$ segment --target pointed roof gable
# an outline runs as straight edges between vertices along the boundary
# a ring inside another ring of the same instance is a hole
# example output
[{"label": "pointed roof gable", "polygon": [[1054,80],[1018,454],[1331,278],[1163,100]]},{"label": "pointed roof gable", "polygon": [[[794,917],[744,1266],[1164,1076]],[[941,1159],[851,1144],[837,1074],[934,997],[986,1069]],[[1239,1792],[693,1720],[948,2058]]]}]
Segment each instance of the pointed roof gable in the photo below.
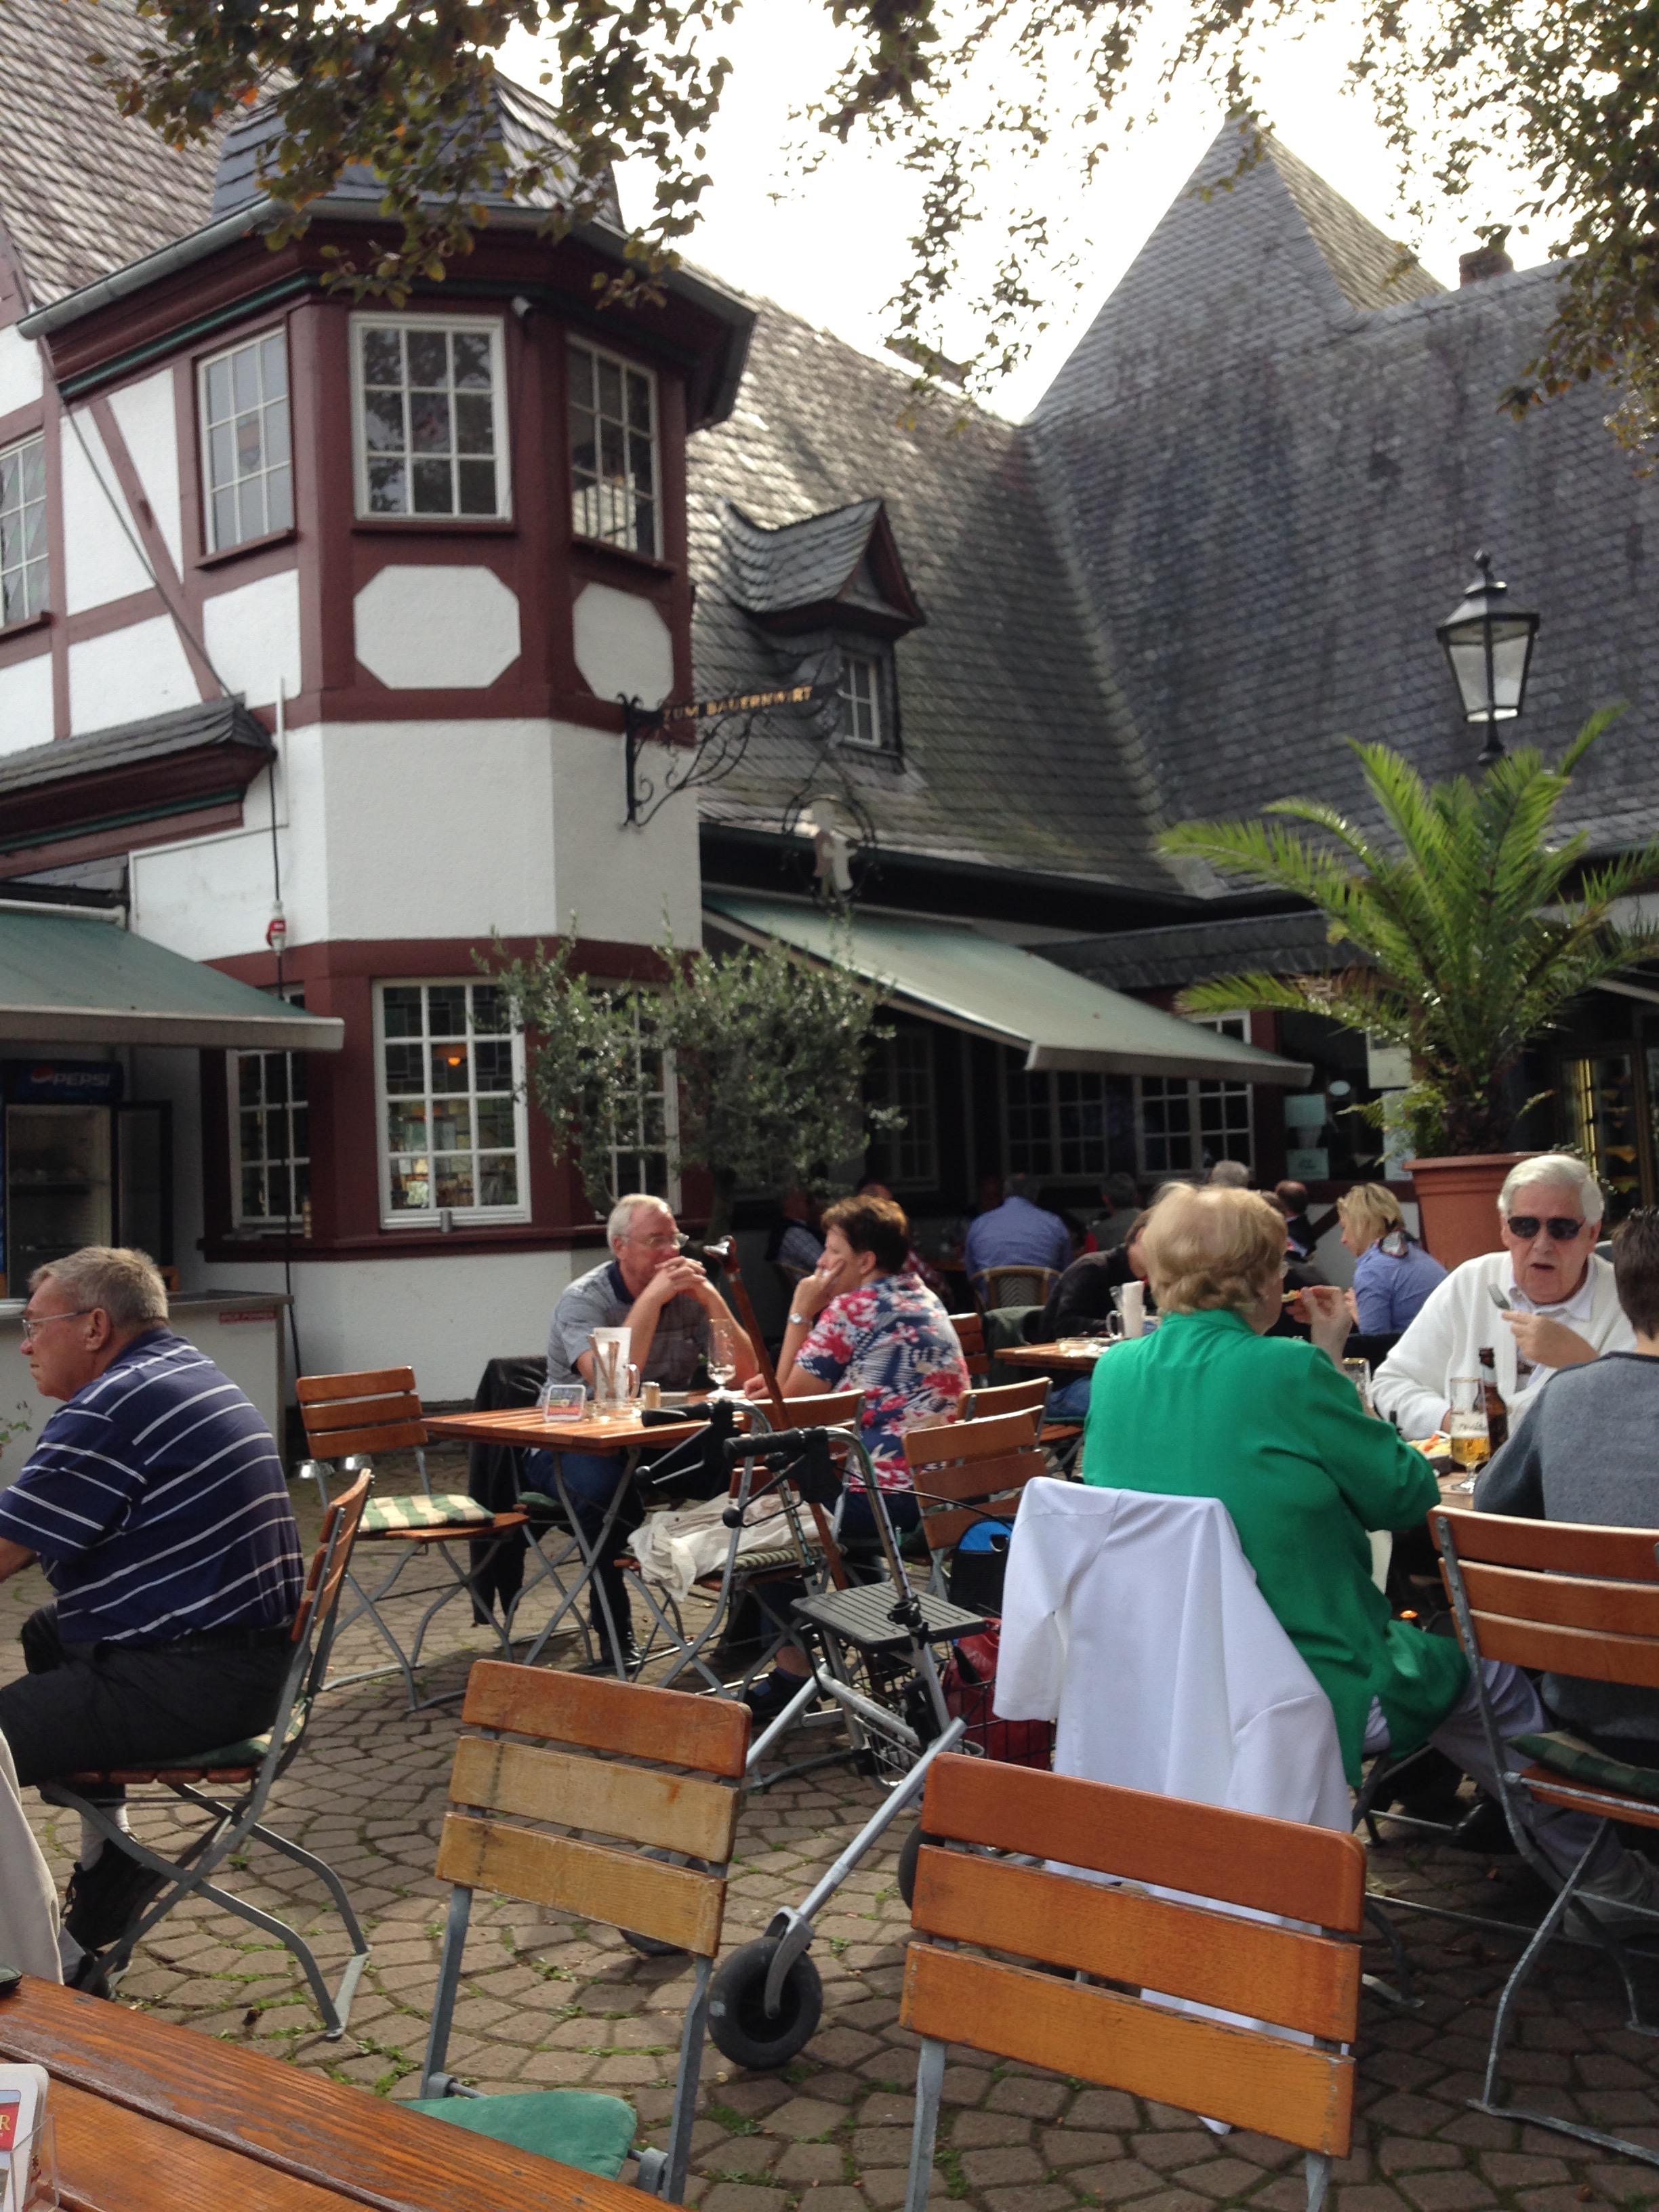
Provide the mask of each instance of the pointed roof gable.
[{"label": "pointed roof gable", "polygon": [[1272,163],[1345,299],[1354,308],[1370,312],[1431,296],[1445,289],[1401,244],[1389,239],[1279,141],[1269,134],[1263,140],[1263,159]]},{"label": "pointed roof gable", "polygon": [[768,629],[787,632],[840,623],[896,639],[927,620],[910,587],[882,499],[872,498],[771,529],[755,522],[731,501],[722,502],[724,544],[732,599]]}]

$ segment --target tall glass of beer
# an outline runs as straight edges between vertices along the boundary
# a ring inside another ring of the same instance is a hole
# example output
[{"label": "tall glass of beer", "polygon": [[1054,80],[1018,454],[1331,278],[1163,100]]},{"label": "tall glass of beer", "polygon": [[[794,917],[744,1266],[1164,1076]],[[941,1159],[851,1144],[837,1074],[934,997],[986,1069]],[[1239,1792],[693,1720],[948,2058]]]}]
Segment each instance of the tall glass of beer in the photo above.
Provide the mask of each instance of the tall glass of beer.
[{"label": "tall glass of beer", "polygon": [[1486,1462],[1491,1451],[1489,1428],[1480,1378],[1477,1376],[1455,1376],[1449,1380],[1449,1431],[1450,1455],[1455,1465],[1466,1471],[1476,1470]]}]

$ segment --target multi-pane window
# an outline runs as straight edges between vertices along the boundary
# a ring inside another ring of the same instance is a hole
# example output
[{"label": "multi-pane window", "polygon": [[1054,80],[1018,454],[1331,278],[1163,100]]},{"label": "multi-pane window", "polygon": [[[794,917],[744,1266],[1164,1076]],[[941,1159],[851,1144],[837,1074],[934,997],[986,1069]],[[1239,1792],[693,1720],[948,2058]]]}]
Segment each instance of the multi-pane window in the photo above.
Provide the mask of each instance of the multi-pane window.
[{"label": "multi-pane window", "polygon": [[852,652],[843,652],[839,687],[843,735],[849,743],[878,749],[885,743],[881,696],[881,666],[874,656]]},{"label": "multi-pane window", "polygon": [[203,362],[198,371],[208,546],[214,552],[292,527],[294,517],[286,335],[278,330]]},{"label": "multi-pane window", "polygon": [[636,1085],[630,1095],[620,1103],[610,1147],[611,1187],[613,1201],[629,1193],[647,1193],[661,1197],[676,1211],[680,1204],[678,1095],[672,1054],[654,1049],[640,1033],[638,1008],[635,1009]]},{"label": "multi-pane window", "polygon": [[884,1131],[873,1151],[881,1170],[881,1179],[895,1188],[936,1188],[939,1183],[938,1131],[933,1031],[924,1027],[899,1026],[890,1038],[875,1047],[872,1054],[871,1091],[877,1103],[898,1108],[904,1116],[902,1127]]},{"label": "multi-pane window", "polygon": [[[1139,1168],[1146,1175],[1184,1175],[1205,1170],[1223,1158],[1254,1165],[1252,1090],[1249,1084],[1217,1079],[1143,1077],[1136,1079]],[[1201,1025],[1248,1042],[1247,1016],[1218,1017]]]},{"label": "multi-pane window", "polygon": [[394,1224],[448,1212],[498,1218],[524,1218],[527,1190],[520,1040],[511,1028],[507,1000],[492,984],[468,981],[407,981],[377,985],[384,1218]]},{"label": "multi-pane window", "polygon": [[499,325],[487,322],[456,324],[360,317],[353,323],[358,413],[358,511],[370,516],[502,517],[509,512]]},{"label": "multi-pane window", "polygon": [[48,582],[46,482],[43,439],[37,435],[0,453],[0,626],[22,621],[42,612],[48,605]]},{"label": "multi-pane window", "polygon": [[[271,1050],[228,1054],[234,1219],[239,1227],[258,1229],[289,1227],[301,1221],[309,1195],[309,1139],[306,1055]],[[303,1005],[302,994],[289,993],[290,1002]]]},{"label": "multi-pane window", "polygon": [[575,533],[651,556],[660,553],[659,518],[659,482],[654,380],[649,373],[586,345],[573,343],[568,348],[570,445],[572,470],[573,528]]},{"label": "multi-pane window", "polygon": [[1109,1149],[1107,1079],[1102,1073],[1083,1071],[1027,1072],[1011,1058],[1005,1067],[1008,1172],[1069,1180],[1097,1180],[1108,1171]]}]

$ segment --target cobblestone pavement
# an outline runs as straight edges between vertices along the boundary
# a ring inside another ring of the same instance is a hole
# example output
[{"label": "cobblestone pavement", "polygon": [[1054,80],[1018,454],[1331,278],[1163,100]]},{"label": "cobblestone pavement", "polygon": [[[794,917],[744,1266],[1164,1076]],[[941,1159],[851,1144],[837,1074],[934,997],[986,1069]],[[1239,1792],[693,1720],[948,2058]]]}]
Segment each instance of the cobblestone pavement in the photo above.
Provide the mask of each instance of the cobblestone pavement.
[{"label": "cobblestone pavement", "polygon": [[[431,1874],[457,1721],[455,1702],[410,1717],[398,1686],[381,1677],[325,1696],[301,1757],[272,1801],[276,1824],[329,1860],[349,1887],[374,1948],[345,2039],[327,2042],[288,1953],[209,1907],[182,1906],[140,1952],[118,2000],[397,2098],[413,2095],[435,1978],[445,1892]],[[906,1918],[894,1879],[902,1820],[822,1918],[812,1954],[825,1985],[823,2022],[805,2054],[781,2076],[747,2075],[708,2050],[689,2200],[712,2212],[888,2212],[903,2199],[916,2045],[896,2024]],[[1479,2089],[1493,2002],[1516,1948],[1510,1940],[1401,1913],[1425,2006],[1404,2017],[1367,1993],[1362,2009],[1356,2147],[1337,2172],[1334,2212],[1567,2212],[1659,2198],[1659,2172],[1467,2107]],[[1304,2203],[1299,2160],[1282,2144],[1238,2133],[1218,2140],[1189,2116],[956,2046],[948,2068],[934,2195],[989,2212],[1067,2212],[1075,2203],[1183,2212],[1234,2203],[1294,2212]],[[478,1900],[450,2054],[455,2069],[485,2090],[584,2084],[631,2100],[651,2140],[662,2141],[688,1976],[678,1960],[639,1958],[614,1933],[532,1907]],[[1558,1947],[1524,2016],[1510,2073],[1536,2106],[1624,2130],[1659,2149],[1659,2045],[1628,2031],[1610,1970],[1589,1952]],[[742,1819],[726,1922],[727,1948],[759,1931],[779,1903],[796,1902],[878,1802],[875,1784],[833,1768],[750,1800]],[[1374,1887],[1517,1917],[1534,1904],[1530,1880],[1513,1860],[1470,1858],[1395,1831],[1373,1857]],[[346,1946],[299,1870],[262,1853],[229,1880],[313,1932],[325,1966],[337,1967]],[[471,1660],[491,1646],[452,1606],[427,1689],[459,1688]],[[0,1675],[17,1671],[16,1627],[45,1591],[33,1571],[0,1588]],[[66,1876],[77,1834],[31,1800],[38,1830],[59,1880]],[[371,1632],[356,1627],[341,1643],[337,1671],[375,1662]],[[165,1809],[135,1809],[135,1826],[152,1838],[184,1826]],[[553,1647],[562,1664],[580,1661],[574,1639]]]}]

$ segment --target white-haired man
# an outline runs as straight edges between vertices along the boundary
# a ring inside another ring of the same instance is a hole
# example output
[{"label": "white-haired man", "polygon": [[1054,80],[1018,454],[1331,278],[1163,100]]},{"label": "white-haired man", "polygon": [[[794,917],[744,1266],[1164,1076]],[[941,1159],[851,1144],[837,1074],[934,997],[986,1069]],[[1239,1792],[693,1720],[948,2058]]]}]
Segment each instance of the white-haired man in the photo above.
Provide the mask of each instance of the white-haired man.
[{"label": "white-haired man", "polygon": [[1605,1206],[1601,1188],[1582,1161],[1565,1154],[1546,1154],[1522,1160],[1507,1177],[1498,1200],[1502,1249],[1462,1263],[1437,1286],[1374,1378],[1375,1403],[1409,1438],[1427,1436],[1447,1425],[1451,1378],[1477,1375],[1481,1348],[1493,1352],[1499,1392],[1515,1420],[1553,1373],[1593,1360],[1607,1351],[1633,1351],[1635,1334],[1619,1303],[1613,1267],[1594,1252]]},{"label": "white-haired man", "polygon": [[[633,1193],[620,1199],[606,1222],[611,1258],[571,1282],[554,1306],[548,1342],[548,1380],[593,1384],[592,1333],[598,1328],[626,1328],[630,1333],[629,1358],[642,1377],[674,1390],[686,1389],[716,1319],[730,1323],[736,1345],[736,1380],[745,1381],[758,1370],[752,1346],[701,1264],[682,1253],[675,1217],[662,1198]],[[560,1455],[563,1484],[590,1542],[596,1539],[626,1462],[623,1453],[565,1453]],[[597,1570],[592,1614],[602,1651],[610,1641],[610,1624],[615,1623],[623,1662],[631,1663],[632,1641],[627,1579],[607,1558]],[[532,1453],[526,1462],[527,1485],[546,1486],[551,1455]]]}]

